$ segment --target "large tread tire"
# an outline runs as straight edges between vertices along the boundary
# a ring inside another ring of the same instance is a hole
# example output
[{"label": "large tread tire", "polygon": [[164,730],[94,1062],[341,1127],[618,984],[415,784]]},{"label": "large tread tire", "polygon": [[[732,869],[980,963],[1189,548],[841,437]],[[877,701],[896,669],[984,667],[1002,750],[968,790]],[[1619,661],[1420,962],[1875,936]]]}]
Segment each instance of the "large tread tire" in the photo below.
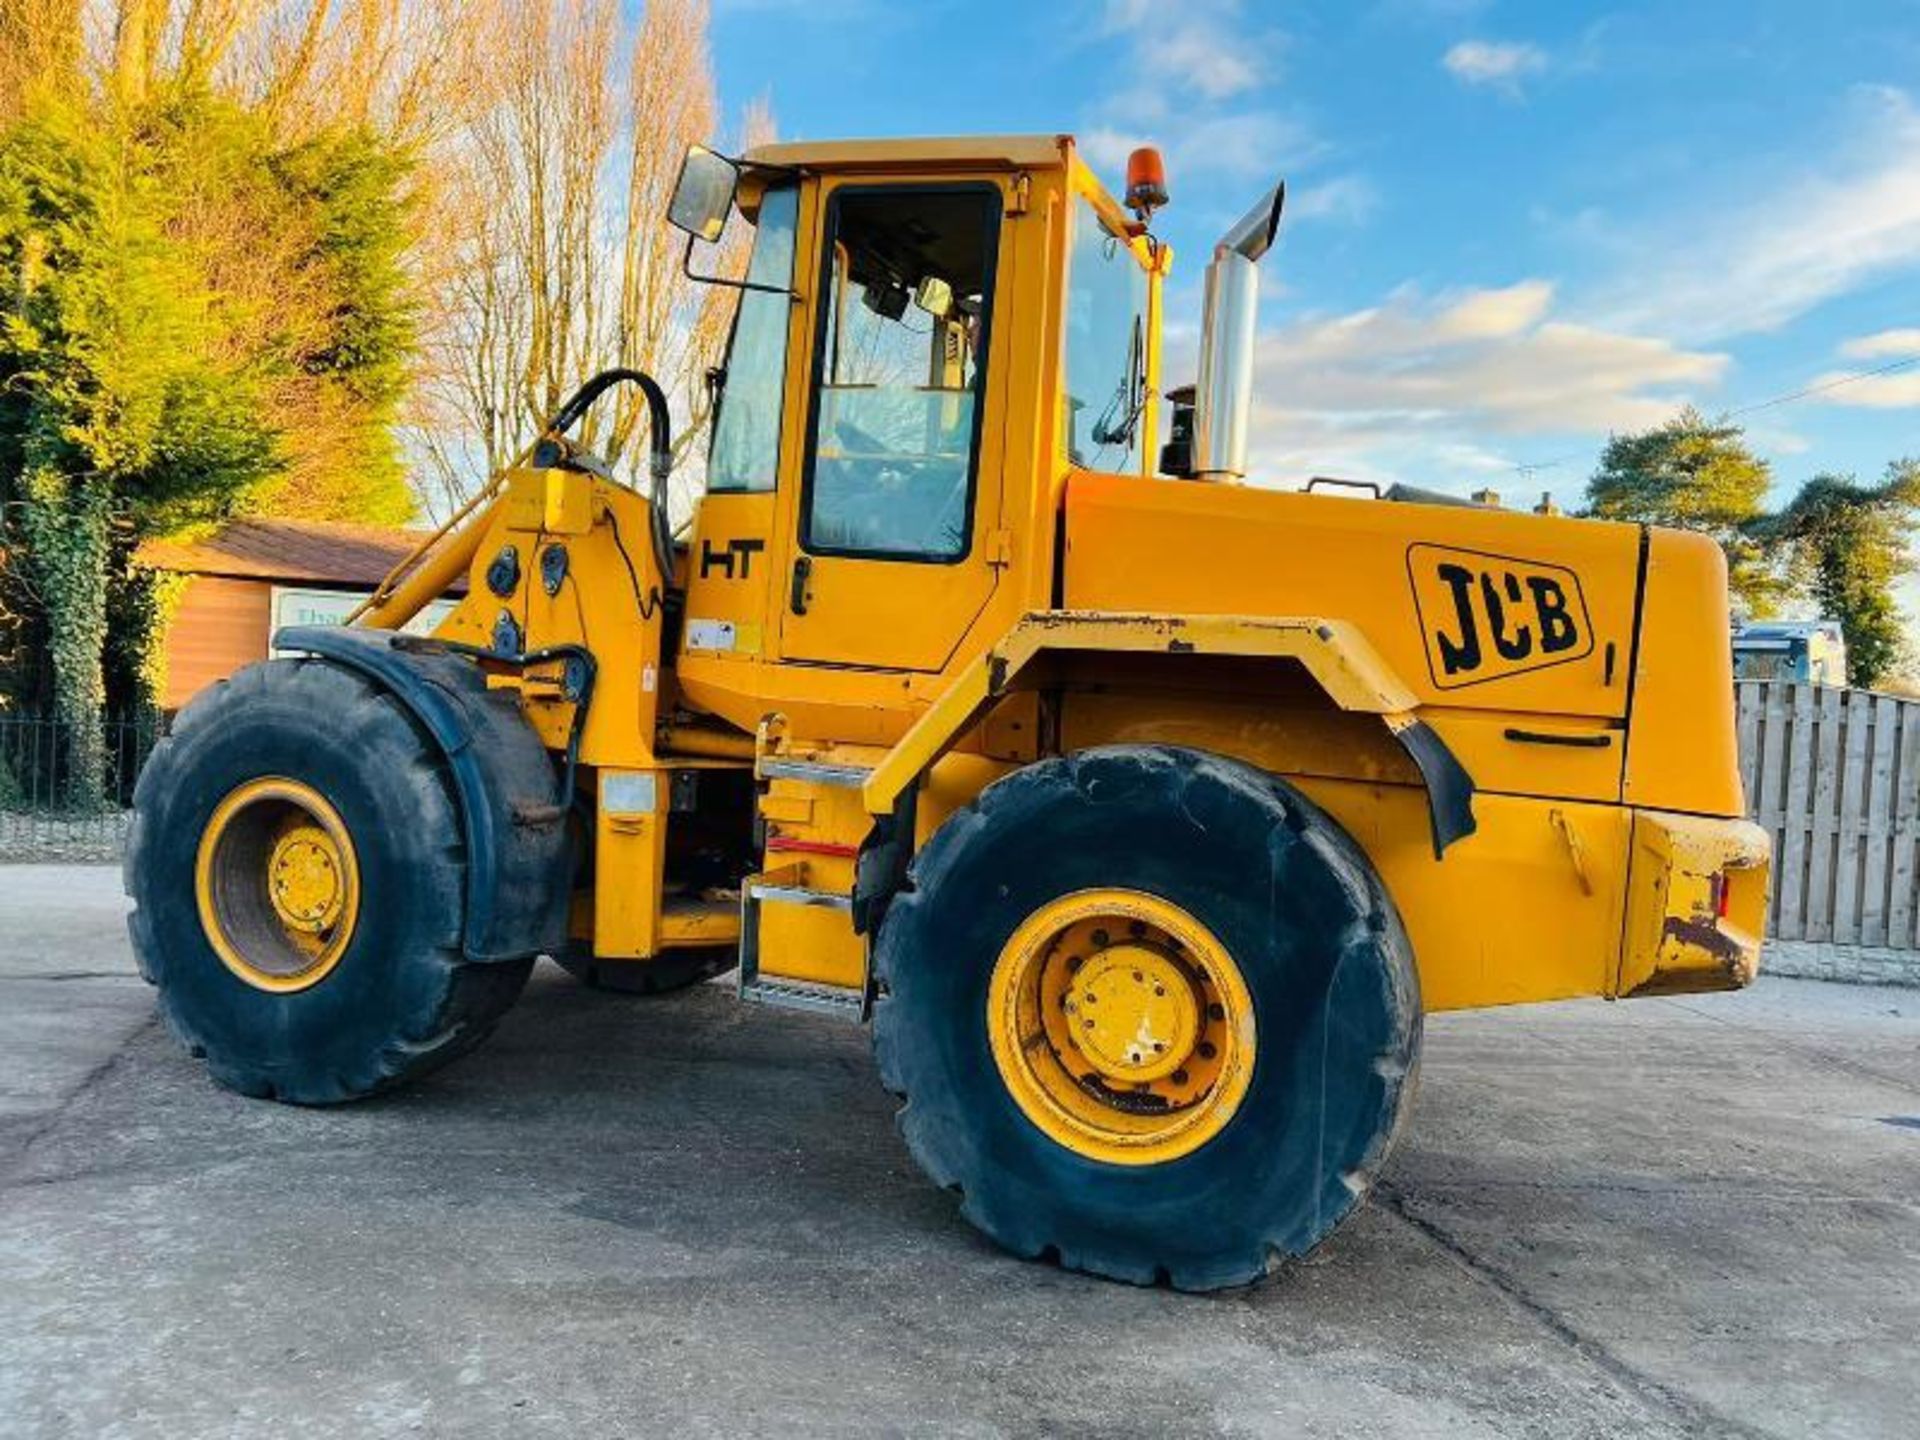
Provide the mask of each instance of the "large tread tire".
[{"label": "large tread tire", "polygon": [[590,988],[625,995],[653,997],[675,993],[725,973],[738,965],[737,948],[730,946],[711,946],[668,951],[655,959],[643,961],[599,958],[583,951],[570,951],[554,956],[556,963],[576,980]]},{"label": "large tread tire", "polygon": [[[244,1094],[303,1104],[330,1104],[374,1095],[437,1068],[480,1044],[524,987],[533,959],[473,964],[461,951],[466,869],[458,805],[434,746],[397,700],[366,680],[324,660],[276,660],[250,667],[194,700],[150,758],[140,778],[123,878],[134,905],[128,926],[142,975],[158,989],[159,1008],[169,1028],[221,1085]],[[264,776],[282,776],[312,785],[337,809],[355,845],[363,900],[351,942],[333,971],[309,989],[275,994],[248,984],[223,963],[206,937],[197,908],[194,871],[199,839],[216,805],[239,784]]]},{"label": "large tread tire", "polygon": [[[1287,783],[1234,761],[1175,747],[1121,745],[1038,763],[999,781],[942,826],[914,862],[908,888],[891,904],[876,944],[875,1050],[883,1083],[904,1102],[898,1120],[910,1152],[934,1182],[961,1193],[963,1215],[1010,1252],[1125,1281],[1202,1291],[1250,1283],[1321,1243],[1366,1194],[1391,1148],[1414,1091],[1423,1022],[1411,947],[1392,903],[1364,854],[1330,817]],[[1224,1128],[1196,1150],[1160,1164],[1117,1165],[1077,1155],[1029,1121],[1003,1083],[988,1038],[988,980],[1005,943],[1027,917],[1056,897],[1106,886],[1136,889],[1178,904],[1220,938],[1248,983],[1256,1022],[1255,1068],[1244,1099]]]}]

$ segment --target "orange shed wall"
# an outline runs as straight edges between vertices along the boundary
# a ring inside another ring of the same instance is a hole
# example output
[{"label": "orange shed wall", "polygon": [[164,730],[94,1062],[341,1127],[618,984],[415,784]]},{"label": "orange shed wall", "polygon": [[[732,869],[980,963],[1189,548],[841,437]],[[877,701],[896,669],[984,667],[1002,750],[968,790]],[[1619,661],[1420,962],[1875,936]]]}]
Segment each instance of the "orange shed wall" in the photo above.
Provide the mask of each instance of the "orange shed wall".
[{"label": "orange shed wall", "polygon": [[272,586],[268,581],[198,576],[188,581],[168,633],[168,672],[164,709],[176,711],[207,685],[267,656]]}]

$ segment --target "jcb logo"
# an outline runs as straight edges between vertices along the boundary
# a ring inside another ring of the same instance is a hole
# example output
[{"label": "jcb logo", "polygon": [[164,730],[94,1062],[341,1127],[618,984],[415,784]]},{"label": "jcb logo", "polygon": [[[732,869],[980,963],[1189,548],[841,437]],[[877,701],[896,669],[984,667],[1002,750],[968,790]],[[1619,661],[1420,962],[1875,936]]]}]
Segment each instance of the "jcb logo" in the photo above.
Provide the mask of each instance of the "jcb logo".
[{"label": "jcb logo", "polygon": [[1413,545],[1408,552],[1409,571],[1434,683],[1444,689],[1461,687],[1584,658],[1593,650],[1592,630],[1577,574],[1564,567],[1511,557],[1428,545]]}]

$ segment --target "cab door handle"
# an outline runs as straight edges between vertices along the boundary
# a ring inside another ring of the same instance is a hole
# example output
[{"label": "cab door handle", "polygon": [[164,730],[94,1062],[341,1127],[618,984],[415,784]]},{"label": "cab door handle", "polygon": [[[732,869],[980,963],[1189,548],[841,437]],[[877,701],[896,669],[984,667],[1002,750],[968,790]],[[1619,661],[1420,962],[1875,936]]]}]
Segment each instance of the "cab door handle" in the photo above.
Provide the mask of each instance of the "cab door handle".
[{"label": "cab door handle", "polygon": [[790,608],[795,615],[804,615],[807,610],[808,587],[811,575],[812,564],[810,557],[800,556],[793,562],[790,590]]}]

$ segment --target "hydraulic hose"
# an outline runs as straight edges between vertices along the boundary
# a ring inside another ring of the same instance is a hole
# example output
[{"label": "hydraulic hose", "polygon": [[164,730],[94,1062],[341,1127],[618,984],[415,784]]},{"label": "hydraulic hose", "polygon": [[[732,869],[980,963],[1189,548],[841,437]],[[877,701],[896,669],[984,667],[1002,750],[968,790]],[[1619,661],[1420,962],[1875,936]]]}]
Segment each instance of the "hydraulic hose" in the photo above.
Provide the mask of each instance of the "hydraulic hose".
[{"label": "hydraulic hose", "polygon": [[639,386],[648,405],[649,421],[651,530],[655,556],[664,589],[671,589],[674,575],[672,530],[667,511],[667,487],[671,469],[671,423],[666,394],[649,374],[633,368],[614,368],[598,373],[586,381],[559,409],[548,424],[546,433],[556,437],[569,430],[604,393],[620,382]]}]

